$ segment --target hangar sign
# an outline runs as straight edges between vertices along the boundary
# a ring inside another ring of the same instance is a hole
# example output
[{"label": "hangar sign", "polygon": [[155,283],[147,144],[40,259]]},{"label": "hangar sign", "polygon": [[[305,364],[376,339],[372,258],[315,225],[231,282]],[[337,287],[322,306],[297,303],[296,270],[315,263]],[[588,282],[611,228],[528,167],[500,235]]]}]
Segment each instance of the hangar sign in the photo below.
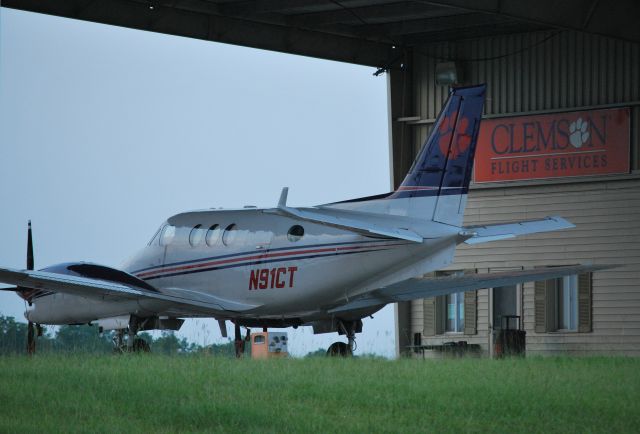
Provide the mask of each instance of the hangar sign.
[{"label": "hangar sign", "polygon": [[531,116],[523,116],[482,120],[476,153],[474,182],[486,182],[625,173],[629,173],[630,133],[630,108],[622,108],[561,113]]}]

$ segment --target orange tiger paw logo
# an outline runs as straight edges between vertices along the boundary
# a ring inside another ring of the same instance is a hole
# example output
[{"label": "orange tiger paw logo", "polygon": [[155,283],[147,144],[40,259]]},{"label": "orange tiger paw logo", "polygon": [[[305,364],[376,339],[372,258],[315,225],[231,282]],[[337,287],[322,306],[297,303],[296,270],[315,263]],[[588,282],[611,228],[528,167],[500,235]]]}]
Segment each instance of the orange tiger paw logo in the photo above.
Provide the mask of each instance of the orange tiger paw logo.
[{"label": "orange tiger paw logo", "polygon": [[457,129],[458,133],[456,134],[455,141],[449,149],[449,145],[454,128],[456,119],[455,116],[445,116],[445,117],[439,127],[440,138],[439,139],[439,147],[443,155],[447,155],[449,152],[449,158],[456,159],[466,152],[471,143],[471,135],[467,133],[469,122],[469,118],[462,118],[459,122]]}]

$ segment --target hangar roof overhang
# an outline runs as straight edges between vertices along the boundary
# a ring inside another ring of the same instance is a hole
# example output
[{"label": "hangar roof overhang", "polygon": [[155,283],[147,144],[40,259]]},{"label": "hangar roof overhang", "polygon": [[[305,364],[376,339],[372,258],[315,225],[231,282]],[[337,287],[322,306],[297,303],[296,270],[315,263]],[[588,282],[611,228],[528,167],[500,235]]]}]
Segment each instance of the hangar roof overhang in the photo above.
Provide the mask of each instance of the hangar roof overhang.
[{"label": "hangar roof overhang", "polygon": [[640,27],[636,24],[640,14],[640,3],[636,0],[618,0],[611,2],[596,0],[540,0],[536,1],[512,0],[437,0],[433,1],[347,0],[46,0],[3,0],[1,6],[29,11],[162,33],[303,55],[376,67],[387,68],[396,63],[405,49],[425,43],[540,30],[557,29],[581,31],[640,43]]}]

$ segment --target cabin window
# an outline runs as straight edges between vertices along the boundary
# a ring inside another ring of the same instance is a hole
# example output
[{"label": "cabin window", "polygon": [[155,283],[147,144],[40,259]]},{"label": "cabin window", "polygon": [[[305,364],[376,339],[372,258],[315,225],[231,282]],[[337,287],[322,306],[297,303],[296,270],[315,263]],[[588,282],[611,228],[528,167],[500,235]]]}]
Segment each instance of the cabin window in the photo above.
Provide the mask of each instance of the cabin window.
[{"label": "cabin window", "polygon": [[213,224],[208,230],[206,234],[205,243],[206,241],[207,246],[212,246],[216,244],[219,238],[220,234],[220,228],[218,224]]},{"label": "cabin window", "polygon": [[555,308],[556,324],[558,330],[577,331],[578,305],[578,275],[572,275],[557,279],[556,290],[556,304]]},{"label": "cabin window", "polygon": [[231,225],[227,226],[222,236],[222,241],[225,246],[227,246],[231,244],[235,240],[237,233],[237,225],[235,224],[229,224]]},{"label": "cabin window", "polygon": [[295,242],[299,240],[303,237],[304,233],[304,229],[302,226],[298,225],[293,225],[289,230],[287,234],[288,241]]},{"label": "cabin window", "polygon": [[176,230],[175,226],[170,225],[166,225],[163,229],[160,238],[160,245],[165,246],[171,243],[175,235]]},{"label": "cabin window", "polygon": [[194,247],[200,244],[205,236],[205,232],[201,224],[198,224],[192,229],[189,235],[189,241],[190,245]]},{"label": "cabin window", "polygon": [[460,333],[464,331],[464,292],[459,292],[457,293],[449,294],[445,296],[446,313],[445,332]]}]

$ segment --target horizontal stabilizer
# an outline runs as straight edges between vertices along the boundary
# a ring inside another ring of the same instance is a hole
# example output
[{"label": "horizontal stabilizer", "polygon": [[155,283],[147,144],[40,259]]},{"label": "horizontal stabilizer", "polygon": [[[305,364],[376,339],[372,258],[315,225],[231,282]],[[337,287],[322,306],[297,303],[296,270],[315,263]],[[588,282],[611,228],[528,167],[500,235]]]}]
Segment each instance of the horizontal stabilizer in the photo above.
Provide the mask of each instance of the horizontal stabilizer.
[{"label": "horizontal stabilizer", "polygon": [[252,309],[258,306],[245,304],[227,300],[214,296],[193,291],[186,291],[178,289],[172,289],[170,294],[151,291],[120,283],[69,275],[40,271],[0,268],[0,282],[17,285],[23,288],[38,289],[103,300],[106,298],[121,299],[153,300],[164,301],[197,309],[204,313],[223,313],[245,311]]},{"label": "horizontal stabilizer", "polygon": [[530,270],[480,274],[426,278],[414,278],[405,280],[371,292],[353,300],[346,304],[328,311],[333,313],[392,303],[437,296],[480,289],[507,286],[529,281],[546,280],[570,275],[574,275],[612,268],[616,266],[579,265],[575,266],[552,267]]},{"label": "horizontal stabilizer", "polygon": [[278,206],[277,208],[264,211],[270,213],[275,213],[292,218],[325,225],[357,233],[365,236],[378,238],[382,237],[386,238],[399,239],[416,243],[423,243],[423,237],[410,230],[402,228],[384,227],[374,223],[367,222],[364,217],[364,212],[362,219],[339,215],[337,210],[333,215],[316,212],[309,210],[282,206]]},{"label": "horizontal stabilizer", "polygon": [[468,244],[477,244],[492,241],[508,239],[523,235],[567,229],[575,227],[572,223],[560,217],[555,216],[542,219],[492,225],[464,227],[460,234],[469,238],[464,242]]}]

